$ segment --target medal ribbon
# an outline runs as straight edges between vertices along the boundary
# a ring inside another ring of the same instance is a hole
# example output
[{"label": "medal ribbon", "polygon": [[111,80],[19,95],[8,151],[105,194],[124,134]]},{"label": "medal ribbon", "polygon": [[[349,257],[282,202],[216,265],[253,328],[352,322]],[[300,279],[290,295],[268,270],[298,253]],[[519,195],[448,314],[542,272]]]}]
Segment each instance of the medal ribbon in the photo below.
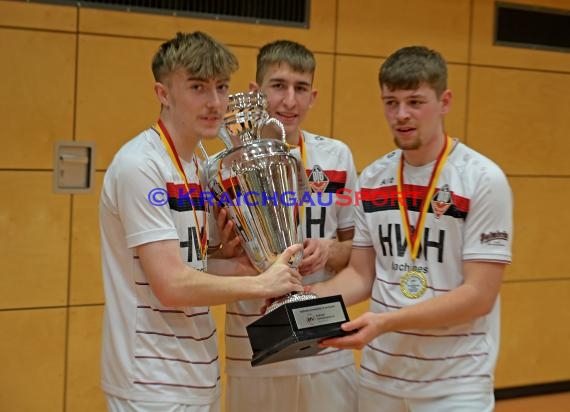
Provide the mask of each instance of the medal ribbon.
[{"label": "medal ribbon", "polygon": [[[179,174],[183,181],[186,189],[186,192],[189,196],[189,185],[187,177],[174,144],[168,131],[160,118],[157,123],[152,127],[159,136]],[[202,232],[200,235],[200,228],[195,207],[191,198],[189,198],[193,213],[196,226],[200,240],[200,248],[201,258],[204,263],[206,260],[207,236],[207,218],[206,207],[204,210],[204,216],[203,221]],[[196,156],[193,156],[193,160],[196,170],[197,177],[199,173]],[[198,180],[198,184],[201,191],[201,184]]]},{"label": "medal ribbon", "polygon": [[[306,158],[306,154],[305,150],[304,139],[302,131],[299,131],[298,145],[288,145],[291,147],[298,147],[300,152],[302,165],[301,163],[301,168],[300,172],[306,174],[305,167],[307,163]],[[305,206],[303,205],[299,205],[300,211],[300,220],[302,226],[304,224]],[[307,176],[303,176],[304,179]]]},{"label": "medal ribbon", "polygon": [[407,204],[407,198],[403,190],[404,182],[404,160],[403,151],[400,160],[400,164],[397,182],[398,203],[404,227],[407,243],[410,248],[411,258],[413,262],[416,258],[419,250],[421,234],[422,233],[430,203],[429,200],[433,197],[439,176],[444,166],[452,147],[451,140],[446,134],[444,137],[445,141],[444,146],[438,156],[429,180],[427,192],[421,203],[419,215],[415,230],[413,230],[410,222]]}]

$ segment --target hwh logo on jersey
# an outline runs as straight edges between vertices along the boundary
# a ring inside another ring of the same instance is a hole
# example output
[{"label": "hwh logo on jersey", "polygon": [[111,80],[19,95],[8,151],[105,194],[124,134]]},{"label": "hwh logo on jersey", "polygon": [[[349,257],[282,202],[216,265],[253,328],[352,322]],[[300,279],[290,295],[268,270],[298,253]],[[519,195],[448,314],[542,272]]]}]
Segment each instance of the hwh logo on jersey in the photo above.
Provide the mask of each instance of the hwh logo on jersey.
[{"label": "hwh logo on jersey", "polygon": [[319,209],[315,207],[307,207],[305,211],[305,215],[306,227],[305,233],[307,238],[312,238],[312,229],[313,225],[319,225],[319,233],[318,237],[322,238],[324,237],[326,217],[326,207],[320,207],[320,217],[315,218],[311,215]]},{"label": "hwh logo on jersey", "polygon": [[328,177],[324,172],[322,168],[318,165],[314,165],[312,170],[308,178],[309,184],[313,193],[323,193],[326,189],[328,185],[329,181]]},{"label": "hwh logo on jersey", "polygon": [[[200,249],[200,242],[197,231],[196,227],[188,227],[188,241],[180,241],[180,248],[188,248],[188,254],[187,261],[192,263],[194,254],[193,251],[195,251],[198,261],[202,261],[202,255]],[[202,235],[204,229],[203,227],[199,234]]]},{"label": "hwh logo on jersey", "polygon": [[[406,251],[407,245],[406,237],[402,225],[398,224],[389,224],[385,225],[378,225],[378,230],[379,242],[384,256],[394,256],[394,250],[399,258],[404,256]],[[428,256],[431,255],[430,251],[437,251],[437,261],[442,264],[445,238],[445,230],[439,230],[439,234],[430,234],[430,228],[424,227],[423,240],[420,245],[418,257],[423,256],[425,260],[429,260]]]}]

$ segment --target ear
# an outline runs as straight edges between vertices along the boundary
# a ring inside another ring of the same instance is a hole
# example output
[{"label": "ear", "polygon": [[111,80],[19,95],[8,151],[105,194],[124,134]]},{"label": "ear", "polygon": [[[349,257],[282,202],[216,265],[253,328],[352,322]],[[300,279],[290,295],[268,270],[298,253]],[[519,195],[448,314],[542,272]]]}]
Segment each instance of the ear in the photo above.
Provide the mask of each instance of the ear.
[{"label": "ear", "polygon": [[260,90],[260,89],[259,85],[255,82],[250,82],[249,85],[249,91],[252,92],[256,92]]},{"label": "ear", "polygon": [[169,102],[168,96],[169,98],[168,88],[163,84],[159,82],[155,82],[154,85],[154,90],[157,97],[162,106],[167,107],[169,106]]},{"label": "ear", "polygon": [[311,91],[310,98],[310,102],[308,107],[311,108],[312,108],[317,98],[318,94],[318,90],[316,89],[312,89]]},{"label": "ear", "polygon": [[440,97],[441,107],[441,112],[442,114],[446,114],[450,111],[452,100],[453,95],[450,89],[446,89],[442,94]]}]

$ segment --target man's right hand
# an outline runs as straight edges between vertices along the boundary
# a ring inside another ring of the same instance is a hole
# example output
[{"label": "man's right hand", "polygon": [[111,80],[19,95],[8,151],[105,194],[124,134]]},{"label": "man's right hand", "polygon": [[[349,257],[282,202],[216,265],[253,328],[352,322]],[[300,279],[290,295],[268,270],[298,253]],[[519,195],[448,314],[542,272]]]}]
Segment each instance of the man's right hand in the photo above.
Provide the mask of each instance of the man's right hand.
[{"label": "man's right hand", "polygon": [[256,276],[260,289],[260,298],[271,298],[281,296],[291,292],[303,292],[302,277],[297,270],[289,266],[289,262],[294,255],[303,249],[303,244],[295,244],[286,249],[267,270]]}]

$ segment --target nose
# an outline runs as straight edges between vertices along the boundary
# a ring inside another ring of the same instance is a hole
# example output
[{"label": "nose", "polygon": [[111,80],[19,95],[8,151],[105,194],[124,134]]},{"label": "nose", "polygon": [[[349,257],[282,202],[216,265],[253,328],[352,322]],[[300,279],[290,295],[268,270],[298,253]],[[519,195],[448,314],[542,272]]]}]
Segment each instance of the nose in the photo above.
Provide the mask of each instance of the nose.
[{"label": "nose", "polygon": [[207,105],[210,108],[214,108],[216,109],[221,107],[223,99],[218,92],[217,88],[213,87],[208,94]]},{"label": "nose", "polygon": [[294,104],[296,103],[295,96],[295,90],[293,86],[291,86],[286,89],[283,97],[283,101],[287,108],[291,108],[296,105]]},{"label": "nose", "polygon": [[399,120],[404,120],[408,118],[409,117],[409,113],[405,104],[403,103],[402,103],[398,105],[396,112],[396,118]]}]

